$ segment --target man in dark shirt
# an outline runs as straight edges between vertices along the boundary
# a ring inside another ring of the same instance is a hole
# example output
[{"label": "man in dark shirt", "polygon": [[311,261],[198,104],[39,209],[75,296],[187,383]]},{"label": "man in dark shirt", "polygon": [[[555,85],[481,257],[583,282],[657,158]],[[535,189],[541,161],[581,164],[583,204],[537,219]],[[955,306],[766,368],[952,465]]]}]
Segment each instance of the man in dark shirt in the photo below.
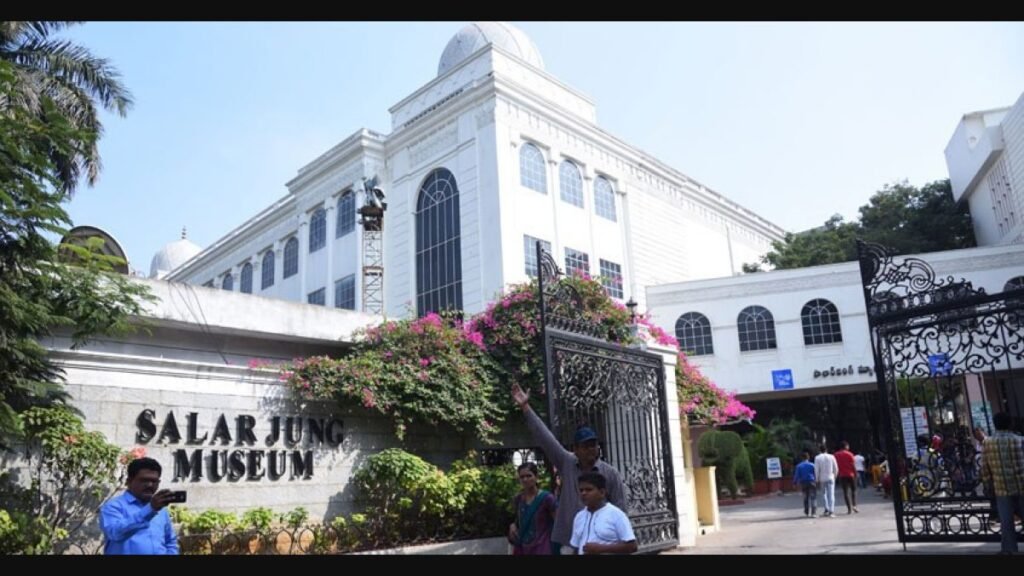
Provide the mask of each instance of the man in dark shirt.
[{"label": "man in dark shirt", "polygon": [[551,538],[553,543],[568,546],[572,534],[573,522],[577,512],[585,507],[579,495],[578,480],[580,475],[589,472],[597,472],[605,476],[607,487],[607,500],[628,514],[625,491],[618,471],[608,463],[598,460],[599,451],[598,438],[594,430],[588,427],[582,427],[576,431],[572,452],[566,450],[527,403],[530,396],[517,385],[512,385],[512,398],[524,413],[527,425],[535,442],[539,444],[549,462],[558,468],[562,482],[557,512]]}]

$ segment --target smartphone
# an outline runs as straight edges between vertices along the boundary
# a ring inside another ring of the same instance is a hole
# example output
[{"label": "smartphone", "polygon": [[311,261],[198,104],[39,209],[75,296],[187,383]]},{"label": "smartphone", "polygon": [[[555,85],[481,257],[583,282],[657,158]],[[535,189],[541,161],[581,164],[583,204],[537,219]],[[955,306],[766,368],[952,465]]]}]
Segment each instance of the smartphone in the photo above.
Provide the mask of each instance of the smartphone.
[{"label": "smartphone", "polygon": [[187,491],[172,491],[170,494],[169,503],[185,503],[187,500]]}]

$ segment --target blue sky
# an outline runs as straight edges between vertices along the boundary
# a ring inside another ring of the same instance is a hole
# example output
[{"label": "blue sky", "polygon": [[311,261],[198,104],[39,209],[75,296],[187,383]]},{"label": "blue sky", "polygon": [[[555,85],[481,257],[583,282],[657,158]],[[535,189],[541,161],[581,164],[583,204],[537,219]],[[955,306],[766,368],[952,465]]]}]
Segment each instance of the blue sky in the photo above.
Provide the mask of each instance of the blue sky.
[{"label": "blue sky", "polygon": [[[835,212],[854,219],[857,208],[885,184],[904,179],[915,185],[947,177],[943,151],[963,113],[1012,105],[1024,90],[1024,23],[776,23],[512,22],[534,39],[548,72],[595,101],[599,126],[790,231],[817,226]],[[433,78],[445,44],[467,22],[259,22],[90,22],[65,34],[117,66],[137,103],[126,119],[104,114],[106,133],[100,145],[104,169],[95,188],[82,187],[68,208],[74,223],[105,228],[123,244],[132,266],[148,274],[151,256],[188,226],[189,238],[204,248],[282,196],[298,169],[361,127],[390,132],[388,108]]]}]

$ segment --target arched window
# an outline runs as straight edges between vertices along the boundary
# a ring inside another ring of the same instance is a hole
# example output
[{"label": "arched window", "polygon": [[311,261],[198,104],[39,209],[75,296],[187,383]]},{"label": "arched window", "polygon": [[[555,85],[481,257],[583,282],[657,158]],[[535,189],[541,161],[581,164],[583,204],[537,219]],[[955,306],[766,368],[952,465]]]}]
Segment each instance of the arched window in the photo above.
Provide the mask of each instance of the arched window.
[{"label": "arched window", "polygon": [[243,293],[252,294],[252,280],[253,268],[251,264],[247,262],[247,263],[243,265],[241,272],[240,291]]},{"label": "arched window", "polygon": [[616,221],[616,213],[614,191],[611,184],[606,178],[599,176],[594,180],[594,210],[597,215],[612,221]]},{"label": "arched window", "polygon": [[824,299],[815,299],[806,303],[801,310],[801,320],[805,345],[825,344],[842,342],[840,322],[838,311],[833,303]]},{"label": "arched window", "polygon": [[697,312],[688,312],[678,318],[675,327],[675,333],[681,350],[691,356],[709,355],[714,353],[712,335],[710,323],[706,316]]},{"label": "arched window", "polygon": [[339,199],[337,205],[336,228],[336,238],[339,238],[353,231],[355,226],[355,194],[350,190],[343,193]]},{"label": "arched window", "polygon": [[528,143],[524,143],[520,149],[520,164],[521,184],[526,187],[537,191],[546,194],[546,179],[545,160],[543,154],[535,145]]},{"label": "arched window", "polygon": [[309,228],[309,253],[312,253],[322,248],[326,245],[326,212],[322,207],[315,211],[310,219]]},{"label": "arched window", "polygon": [[264,255],[262,259],[261,272],[261,289],[265,289],[274,285],[275,265],[275,255],[273,249],[269,249]]},{"label": "arched window", "polygon": [[298,273],[298,261],[299,243],[296,237],[291,237],[286,243],[284,250],[283,278],[288,278]]},{"label": "arched window", "polygon": [[221,289],[228,291],[233,291],[233,277],[229,272],[223,279]]},{"label": "arched window", "polygon": [[419,316],[444,310],[462,310],[461,241],[459,191],[453,174],[445,168],[439,168],[430,173],[423,182],[418,195],[416,218],[416,234],[417,312]]},{"label": "arched window", "polygon": [[738,316],[737,323],[738,333],[741,352],[773,349],[777,348],[773,315],[766,308],[759,306],[751,306],[742,310]]},{"label": "arched window", "polygon": [[561,199],[566,202],[579,207],[583,208],[583,191],[582,178],[578,168],[572,161],[566,160],[560,164],[559,173],[559,182]]}]

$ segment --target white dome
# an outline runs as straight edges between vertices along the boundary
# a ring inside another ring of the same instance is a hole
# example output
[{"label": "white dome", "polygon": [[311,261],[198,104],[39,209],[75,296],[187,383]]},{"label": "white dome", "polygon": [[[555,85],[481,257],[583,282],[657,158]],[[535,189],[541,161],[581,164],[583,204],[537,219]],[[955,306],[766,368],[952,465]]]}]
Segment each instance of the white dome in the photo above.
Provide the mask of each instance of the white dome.
[{"label": "white dome", "polygon": [[165,246],[155,254],[151,262],[150,278],[160,279],[168,273],[183,264],[202,251],[200,247],[183,237],[183,238],[170,243]]},{"label": "white dome", "polygon": [[540,69],[544,68],[543,61],[536,46],[524,32],[504,22],[476,22],[466,26],[453,36],[447,45],[440,59],[438,67],[438,76],[442,75],[458,65],[469,56],[486,45],[492,44],[532,65]]}]

